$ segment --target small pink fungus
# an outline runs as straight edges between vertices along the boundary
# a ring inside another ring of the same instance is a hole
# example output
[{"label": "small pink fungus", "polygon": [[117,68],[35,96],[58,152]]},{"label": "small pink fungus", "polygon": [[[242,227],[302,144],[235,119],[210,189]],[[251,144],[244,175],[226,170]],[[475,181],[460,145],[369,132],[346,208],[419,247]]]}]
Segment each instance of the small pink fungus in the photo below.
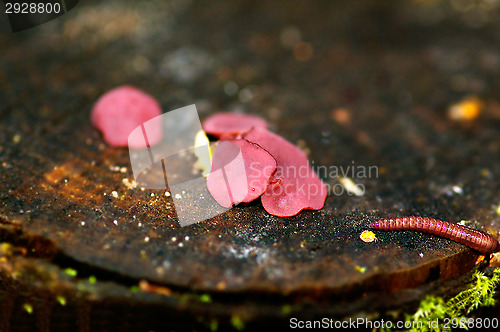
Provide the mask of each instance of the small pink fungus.
[{"label": "small pink fungus", "polygon": [[[327,195],[327,188],[310,166],[306,156],[300,149],[280,136],[268,131],[266,121],[260,118],[249,115],[226,113],[218,113],[208,118],[203,124],[203,129],[209,134],[221,138],[221,142],[213,155],[212,170],[207,180],[207,186],[212,195],[220,205],[227,207],[240,202],[249,202],[260,197],[265,210],[272,215],[283,217],[294,216],[304,209],[318,210],[323,208]],[[243,160],[244,167],[236,162],[234,144],[232,149],[230,143],[236,144]]]},{"label": "small pink fungus", "polygon": [[252,115],[224,112],[213,114],[203,122],[203,129],[206,133],[214,136],[218,138],[233,138],[255,127],[265,128],[269,127],[265,119]]},{"label": "small pink fungus", "polygon": [[269,184],[270,177],[276,169],[276,161],[268,152],[256,145],[242,139],[228,141],[221,141],[217,146],[213,155],[212,170],[207,179],[207,186],[209,191],[219,204],[225,207],[230,207],[241,202],[250,202],[259,197],[265,192]]},{"label": "small pink fungus", "polygon": [[114,147],[122,147],[143,148],[147,146],[152,146],[160,142],[162,137],[162,132],[161,121],[149,121],[147,127],[147,139],[142,135],[133,135],[129,141],[129,136],[134,129],[144,124],[145,122],[161,115],[161,107],[153,97],[134,87],[125,85],[115,88],[106,93],[99,98],[91,112],[91,120],[94,126],[102,132],[105,142]]},{"label": "small pink fungus", "polygon": [[282,217],[294,216],[304,209],[320,210],[323,206],[327,195],[327,191],[326,187],[310,166],[307,158],[303,152],[297,147],[280,136],[261,128],[254,128],[243,137],[250,142],[257,144],[267,151],[276,159],[277,165],[276,171],[271,178],[271,183],[261,198],[264,209],[271,214]]}]

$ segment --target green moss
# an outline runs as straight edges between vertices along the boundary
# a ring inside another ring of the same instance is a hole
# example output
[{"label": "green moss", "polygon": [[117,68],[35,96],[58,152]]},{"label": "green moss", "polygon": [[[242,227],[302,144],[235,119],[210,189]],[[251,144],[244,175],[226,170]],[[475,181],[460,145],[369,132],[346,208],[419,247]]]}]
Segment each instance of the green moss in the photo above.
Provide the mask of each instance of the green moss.
[{"label": "green moss", "polygon": [[210,331],[214,332],[218,331],[218,321],[214,319],[210,322]]},{"label": "green moss", "polygon": [[194,301],[206,303],[211,303],[212,299],[210,295],[208,294],[200,294],[186,293],[179,296],[179,303],[181,304],[185,304]]},{"label": "green moss", "polygon": [[212,300],[209,294],[203,294],[199,296],[200,303],[201,302],[208,303],[212,302]]},{"label": "green moss", "polygon": [[26,303],[23,305],[23,309],[29,314],[32,314],[33,312],[33,308],[31,304]]},{"label": "green moss", "polygon": [[65,306],[66,304],[66,299],[62,296],[58,296],[56,297],[57,301],[61,304],[59,305]]},{"label": "green moss", "polygon": [[231,324],[235,329],[239,330],[243,330],[244,328],[244,323],[240,316],[235,315],[231,317]]},{"label": "green moss", "polygon": [[211,331],[214,332],[218,331],[219,323],[217,319],[216,318],[212,318],[201,316],[199,316],[196,318],[198,322],[202,324],[206,329]]},{"label": "green moss", "polygon": [[496,269],[491,278],[486,276],[481,272],[477,272],[473,275],[470,287],[461,292],[457,295],[446,302],[441,297],[437,297],[430,295],[421,301],[419,308],[413,315],[405,314],[405,320],[414,323],[414,327],[407,331],[443,331],[445,328],[444,323],[448,322],[448,328],[452,328],[452,323],[456,324],[460,324],[460,328],[468,329],[467,322],[467,314],[476,309],[483,306],[492,306],[496,304],[494,299],[495,289],[500,282],[500,269]]},{"label": "green moss", "polygon": [[282,308],[282,312],[285,314],[289,314],[292,310],[292,306],[290,305],[283,305]]},{"label": "green moss", "polygon": [[77,276],[77,271],[74,269],[70,268],[66,268],[64,271],[64,273],[65,273],[70,276],[75,277]]}]

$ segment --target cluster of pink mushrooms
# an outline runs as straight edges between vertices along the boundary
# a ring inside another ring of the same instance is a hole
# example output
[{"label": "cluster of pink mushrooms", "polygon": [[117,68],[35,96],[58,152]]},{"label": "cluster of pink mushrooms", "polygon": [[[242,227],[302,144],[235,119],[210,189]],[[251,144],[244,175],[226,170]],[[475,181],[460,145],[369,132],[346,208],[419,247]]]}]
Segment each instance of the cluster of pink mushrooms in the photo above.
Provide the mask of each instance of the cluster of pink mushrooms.
[{"label": "cluster of pink mushrooms", "polygon": [[[311,168],[307,158],[302,150],[280,136],[269,131],[267,122],[259,117],[244,114],[226,113],[218,113],[204,120],[203,128],[206,133],[216,137],[220,140],[213,154],[212,170],[207,179],[207,188],[221,206],[227,207],[240,202],[229,199],[226,193],[227,181],[224,177],[232,176],[234,181],[247,185],[246,196],[240,201],[244,203],[250,202],[260,197],[265,210],[272,215],[283,217],[294,216],[304,209],[310,209],[317,210],[323,207],[327,194],[326,187]],[[231,165],[226,156],[231,155],[225,151],[232,148],[223,142],[235,144],[239,147],[245,166],[244,172],[239,172],[237,165],[234,170],[226,165]],[[226,173],[215,171],[225,167]]]},{"label": "cluster of pink mushrooms", "polygon": [[[305,209],[319,210],[323,207],[328,190],[312,169],[303,151],[280,136],[269,131],[267,122],[263,119],[252,115],[229,113],[218,113],[204,120],[202,127],[205,132],[219,140],[212,157],[212,171],[207,178],[207,188],[218,203],[226,208],[241,203],[248,203],[260,197],[265,210],[272,215],[283,217],[293,216]],[[145,122],[162,114],[161,107],[153,97],[131,86],[122,86],[109,91],[98,100],[91,113],[91,121],[103,134],[104,140],[113,147],[145,147],[143,139],[137,141],[129,140],[130,133]],[[236,146],[243,160],[244,167],[231,165],[232,154],[227,153]],[[162,140],[161,125],[154,133],[148,132],[148,146],[152,146]],[[227,195],[229,181],[233,189],[243,185],[244,196]],[[216,172],[222,168],[225,172]]]}]

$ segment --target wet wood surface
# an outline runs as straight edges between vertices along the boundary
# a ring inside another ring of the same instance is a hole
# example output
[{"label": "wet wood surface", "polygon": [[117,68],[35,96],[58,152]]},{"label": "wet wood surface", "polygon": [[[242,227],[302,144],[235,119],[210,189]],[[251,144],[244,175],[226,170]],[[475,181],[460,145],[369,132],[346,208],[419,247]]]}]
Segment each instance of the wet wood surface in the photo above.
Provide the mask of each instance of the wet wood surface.
[{"label": "wet wood surface", "polygon": [[[255,326],[269,322],[287,327],[289,316],[342,318],[358,315],[376,317],[391,309],[412,310],[427,293],[449,296],[457,293],[477,264],[478,254],[462,245],[430,235],[413,232],[375,232],[379,241],[365,244],[359,236],[375,219],[409,215],[428,216],[455,222],[469,219],[468,225],[499,235],[500,109],[498,101],[500,61],[498,49],[498,21],[485,19],[481,26],[445,1],[432,4],[405,1],[398,4],[322,2],[288,6],[284,3],[214,1],[210,3],[171,1],[137,5],[127,1],[82,3],[60,19],[22,33],[0,35],[0,113],[0,144],[1,328],[63,330],[69,327],[85,330],[188,328]],[[156,97],[165,111],[196,103],[201,118],[222,110],[245,112],[266,117],[274,131],[305,149],[318,170],[329,170],[320,175],[331,190],[322,211],[304,211],[294,217],[280,218],[267,214],[258,201],[239,206],[223,214],[191,226],[180,227],[166,191],[129,186],[133,179],[128,150],[108,147],[89,120],[90,109],[101,94],[121,84],[132,84]],[[450,116],[449,107],[474,94],[481,105],[479,115],[456,119]],[[336,175],[344,175],[365,188],[363,196],[348,194]],[[486,15],[497,17],[496,9]]]}]

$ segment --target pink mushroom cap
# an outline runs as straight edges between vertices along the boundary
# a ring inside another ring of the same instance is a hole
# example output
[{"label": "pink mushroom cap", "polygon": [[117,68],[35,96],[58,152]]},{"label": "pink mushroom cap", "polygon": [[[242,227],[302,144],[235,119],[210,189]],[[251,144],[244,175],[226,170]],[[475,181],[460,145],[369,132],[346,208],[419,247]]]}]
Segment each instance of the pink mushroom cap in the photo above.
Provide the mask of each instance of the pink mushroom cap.
[{"label": "pink mushroom cap", "polygon": [[213,155],[212,170],[207,179],[207,187],[214,198],[220,205],[228,208],[235,204],[242,202],[251,202],[263,194],[267,189],[271,175],[276,169],[276,161],[268,152],[256,145],[242,139],[237,140],[221,141],[217,146]]},{"label": "pink mushroom cap", "polygon": [[[111,90],[100,97],[91,111],[91,120],[94,126],[102,132],[104,140],[111,146],[116,147],[123,147],[142,148],[146,147],[146,141],[142,135],[133,135],[129,141],[129,136],[133,130],[148,121],[161,115],[161,107],[153,97],[134,87],[125,85]],[[162,132],[161,121],[149,121],[147,128],[147,143],[152,146],[160,142],[162,137]]]},{"label": "pink mushroom cap", "polygon": [[265,128],[269,127],[265,119],[252,115],[224,112],[220,113],[217,113],[207,118],[203,123],[203,130],[209,134],[219,138],[233,138],[243,133],[248,131],[254,127]]},{"label": "pink mushroom cap", "polygon": [[277,167],[275,172],[271,177],[269,186],[261,197],[262,203],[265,210],[269,213],[276,216],[285,217],[294,216],[304,209],[320,210],[323,206],[327,196],[327,191],[326,187],[310,166],[307,158],[303,152],[297,147],[280,136],[270,132],[262,128],[254,128],[242,136],[250,142],[257,144],[271,154],[277,162]]}]

